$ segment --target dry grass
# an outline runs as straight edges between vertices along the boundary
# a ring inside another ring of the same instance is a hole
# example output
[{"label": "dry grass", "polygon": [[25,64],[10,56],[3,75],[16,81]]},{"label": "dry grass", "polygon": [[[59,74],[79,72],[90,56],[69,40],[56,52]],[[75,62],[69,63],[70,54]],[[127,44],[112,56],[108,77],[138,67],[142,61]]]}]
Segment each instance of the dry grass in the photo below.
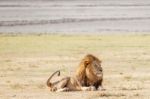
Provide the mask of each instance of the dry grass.
[{"label": "dry grass", "polygon": [[13,85],[10,85],[11,89],[15,90],[19,89],[23,89],[23,85],[17,83]]},{"label": "dry grass", "polygon": [[[24,35],[22,36],[0,36],[0,98],[3,99],[61,99],[75,99],[79,98],[86,99],[99,99],[100,97],[103,99],[149,99],[150,83],[150,49],[150,35],[100,35],[96,36],[80,35],[43,35],[39,36],[33,35]],[[82,57],[87,53],[91,53],[97,56],[103,60],[104,78],[104,86],[107,91],[80,92],[58,93],[51,93],[46,86],[46,81],[50,74],[59,69],[62,69],[61,75],[72,75],[77,67],[78,64]]]}]

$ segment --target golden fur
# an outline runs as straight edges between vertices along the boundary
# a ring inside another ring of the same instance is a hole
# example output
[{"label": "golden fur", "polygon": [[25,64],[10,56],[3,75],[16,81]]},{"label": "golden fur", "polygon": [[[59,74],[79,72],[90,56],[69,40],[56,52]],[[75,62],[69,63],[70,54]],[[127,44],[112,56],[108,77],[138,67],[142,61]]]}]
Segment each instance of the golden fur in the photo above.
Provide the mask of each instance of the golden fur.
[{"label": "golden fur", "polygon": [[77,69],[76,73],[76,77],[83,87],[84,86],[95,86],[96,89],[99,89],[97,88],[102,87],[103,75],[103,73],[101,65],[101,60],[100,60],[96,57],[93,55],[89,54],[85,56],[81,61],[78,68]]},{"label": "golden fur", "polygon": [[102,88],[103,74],[101,65],[101,61],[96,57],[90,54],[87,55],[82,59],[78,68],[77,67],[76,75],[72,77],[63,77],[59,80],[55,82],[51,83],[50,81],[54,75],[58,73],[58,77],[60,75],[60,71],[57,71],[51,75],[47,81],[47,85],[50,89],[50,91],[62,92],[63,91],[90,91],[98,89],[101,89]]},{"label": "golden fur", "polygon": [[47,85],[50,89],[50,91],[54,92],[58,92],[73,91],[87,91],[96,90],[95,87],[91,86],[89,87],[85,87],[81,86],[77,79],[74,77],[63,77],[59,80],[55,82],[51,83],[53,82],[50,82],[50,81],[55,74],[58,73],[58,77],[60,75],[60,71],[57,71],[55,72],[51,75],[47,81]]}]

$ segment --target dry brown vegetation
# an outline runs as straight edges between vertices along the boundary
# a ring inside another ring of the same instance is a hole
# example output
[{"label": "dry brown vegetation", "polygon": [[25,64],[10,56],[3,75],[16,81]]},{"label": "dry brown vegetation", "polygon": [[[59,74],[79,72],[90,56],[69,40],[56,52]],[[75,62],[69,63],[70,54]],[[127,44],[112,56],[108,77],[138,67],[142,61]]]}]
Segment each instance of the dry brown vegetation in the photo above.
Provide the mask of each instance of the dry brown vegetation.
[{"label": "dry brown vegetation", "polygon": [[[95,99],[99,99],[101,96],[101,99],[150,99],[150,40],[150,35],[100,35],[96,36],[78,35],[43,35],[39,36],[33,35],[26,35],[22,36],[0,36],[0,99],[61,99]],[[104,85],[105,91],[76,92],[58,93],[54,93],[50,92],[46,86],[46,81],[50,74],[59,69],[62,69],[61,75],[69,75],[73,74],[83,56],[88,53],[91,53],[97,56],[102,58],[102,66],[104,70]]]}]

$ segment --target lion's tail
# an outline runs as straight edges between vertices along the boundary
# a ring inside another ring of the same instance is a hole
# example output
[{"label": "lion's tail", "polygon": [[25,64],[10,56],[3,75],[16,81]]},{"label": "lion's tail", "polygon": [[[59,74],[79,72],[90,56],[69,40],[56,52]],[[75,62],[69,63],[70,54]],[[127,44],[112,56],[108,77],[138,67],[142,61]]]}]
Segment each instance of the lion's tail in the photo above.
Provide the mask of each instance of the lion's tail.
[{"label": "lion's tail", "polygon": [[58,73],[58,76],[60,76],[60,70],[59,70],[55,72],[48,78],[47,82],[47,86],[50,87],[51,87],[51,85],[50,81],[55,74]]}]

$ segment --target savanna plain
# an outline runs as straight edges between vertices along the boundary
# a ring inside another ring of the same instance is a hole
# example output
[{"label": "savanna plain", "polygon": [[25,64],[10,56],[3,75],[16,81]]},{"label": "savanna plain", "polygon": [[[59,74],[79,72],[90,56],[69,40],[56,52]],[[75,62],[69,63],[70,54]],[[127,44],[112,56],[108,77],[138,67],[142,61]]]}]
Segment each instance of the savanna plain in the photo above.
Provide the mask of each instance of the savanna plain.
[{"label": "savanna plain", "polygon": [[[74,35],[52,34],[54,35],[48,34],[50,35],[0,35],[0,99],[150,99],[150,35],[136,34],[129,35],[131,34],[101,35]],[[57,93],[53,92],[50,92],[46,85],[46,81],[51,74],[57,70],[61,70],[61,75],[74,75],[76,69],[80,61],[84,56],[89,53],[94,55],[102,60],[102,65],[104,73],[104,80],[103,85],[106,90],[104,91],[98,91],[76,92],[61,92]]]}]

